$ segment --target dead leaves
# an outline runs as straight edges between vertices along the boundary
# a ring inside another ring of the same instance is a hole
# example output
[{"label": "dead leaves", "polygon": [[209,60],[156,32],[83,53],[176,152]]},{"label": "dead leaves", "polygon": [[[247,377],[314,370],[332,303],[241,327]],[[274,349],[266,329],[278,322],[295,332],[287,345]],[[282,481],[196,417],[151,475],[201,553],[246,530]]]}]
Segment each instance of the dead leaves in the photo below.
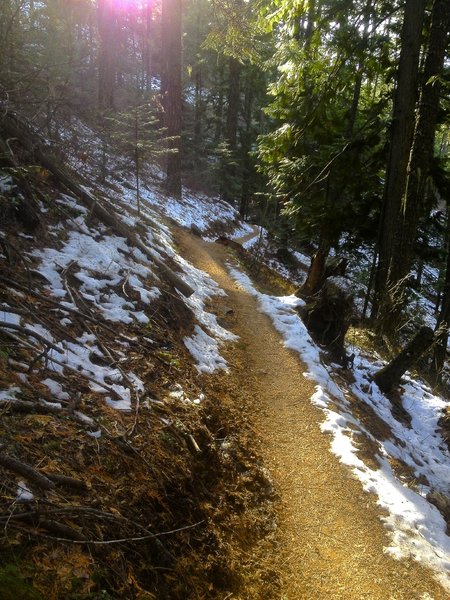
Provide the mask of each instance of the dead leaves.
[{"label": "dead leaves", "polygon": [[48,546],[41,544],[34,547],[32,559],[38,575],[35,581],[36,588],[40,590],[47,600],[59,600],[76,591],[79,594],[88,594],[95,589],[96,584],[92,577],[95,569],[95,561],[89,554],[79,548],[55,547],[49,551]]}]

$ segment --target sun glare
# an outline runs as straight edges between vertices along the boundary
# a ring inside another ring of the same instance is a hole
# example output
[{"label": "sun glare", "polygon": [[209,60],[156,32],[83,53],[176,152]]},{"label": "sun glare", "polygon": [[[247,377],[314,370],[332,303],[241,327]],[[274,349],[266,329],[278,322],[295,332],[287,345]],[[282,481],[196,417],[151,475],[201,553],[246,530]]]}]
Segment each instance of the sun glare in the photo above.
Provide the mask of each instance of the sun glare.
[{"label": "sun glare", "polygon": [[147,6],[148,4],[153,3],[153,0],[111,0],[113,6],[119,11],[137,10],[141,10]]},{"label": "sun glare", "polygon": [[125,9],[132,8],[145,8],[143,7],[150,3],[148,0],[112,0],[112,4],[117,7],[117,8],[127,10]]}]

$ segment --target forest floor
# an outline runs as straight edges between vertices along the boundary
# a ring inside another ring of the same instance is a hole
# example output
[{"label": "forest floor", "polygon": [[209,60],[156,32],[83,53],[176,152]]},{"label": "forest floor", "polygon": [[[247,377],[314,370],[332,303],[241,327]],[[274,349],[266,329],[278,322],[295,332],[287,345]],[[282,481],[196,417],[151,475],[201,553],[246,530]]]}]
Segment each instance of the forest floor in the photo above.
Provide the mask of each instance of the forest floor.
[{"label": "forest floor", "polygon": [[329,438],[319,430],[324,414],[309,401],[314,391],[314,384],[303,376],[305,368],[294,353],[286,349],[268,317],[258,310],[257,301],[240,287],[227,271],[227,263],[236,259],[232,249],[218,244],[205,242],[180,228],[176,232],[179,248],[183,256],[212,277],[228,295],[224,297],[216,297],[211,308],[240,339],[222,351],[231,368],[230,373],[219,375],[254,399],[253,406],[258,407],[253,414],[243,413],[242,418],[248,419],[279,498],[278,504],[277,543],[270,561],[274,569],[280,573],[282,583],[280,599],[287,600],[320,599],[438,599],[448,598],[448,594],[433,577],[432,573],[413,561],[395,560],[383,551],[388,544],[387,533],[380,519],[382,512],[373,495],[365,493],[354,475],[329,450]]}]

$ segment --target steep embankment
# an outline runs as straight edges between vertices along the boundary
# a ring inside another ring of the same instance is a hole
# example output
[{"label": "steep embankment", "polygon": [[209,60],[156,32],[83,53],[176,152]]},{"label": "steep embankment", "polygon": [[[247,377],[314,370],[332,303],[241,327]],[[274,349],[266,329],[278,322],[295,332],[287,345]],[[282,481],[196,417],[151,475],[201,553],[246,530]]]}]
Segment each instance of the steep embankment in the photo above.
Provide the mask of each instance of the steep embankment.
[{"label": "steep embankment", "polygon": [[[27,133],[22,141],[15,136],[11,144],[24,167],[13,170],[0,166],[0,520],[3,529],[0,550],[0,598],[57,600],[136,598],[177,600],[222,598],[245,587],[247,598],[260,598],[276,586],[276,575],[263,569],[264,537],[270,525],[270,488],[252,450],[251,431],[238,422],[246,401],[237,390],[228,392],[213,379],[200,378],[185,343],[188,339],[206,367],[224,360],[216,353],[217,341],[200,330],[200,325],[228,338],[205,308],[205,300],[220,291],[207,275],[197,271],[174,251],[169,229],[147,204],[138,216],[123,188],[110,182],[102,188],[72,172],[54,158],[38,168],[38,159],[48,158],[43,145],[31,156]],[[188,299],[175,290],[180,274],[195,293]],[[231,229],[236,212],[228,206]],[[28,207],[33,219],[24,218]]]},{"label": "steep embankment", "polygon": [[309,402],[315,388],[303,375],[304,367],[293,353],[285,349],[267,317],[261,314],[255,301],[227,274],[226,261],[233,257],[229,250],[216,244],[208,244],[181,231],[177,235],[182,253],[200,268],[209,273],[228,294],[227,298],[213,301],[218,314],[224,313],[220,305],[228,307],[227,326],[241,338],[229,351],[227,358],[232,366],[231,372],[223,378],[231,378],[239,388],[254,399],[255,412],[251,424],[259,441],[260,448],[280,496],[278,542],[273,561],[282,574],[281,597],[292,600],[326,598],[353,599],[410,599],[428,598],[443,599],[449,596],[434,579],[431,573],[413,561],[395,561],[383,552],[388,540],[374,496],[363,493],[360,484],[329,450],[329,441],[319,430],[324,415]]}]

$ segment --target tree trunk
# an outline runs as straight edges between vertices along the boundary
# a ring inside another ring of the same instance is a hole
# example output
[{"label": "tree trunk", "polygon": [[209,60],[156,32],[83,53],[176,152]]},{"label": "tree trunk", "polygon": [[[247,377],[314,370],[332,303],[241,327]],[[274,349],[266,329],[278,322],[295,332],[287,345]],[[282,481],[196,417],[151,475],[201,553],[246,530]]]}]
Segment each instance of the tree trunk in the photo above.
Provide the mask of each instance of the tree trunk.
[{"label": "tree trunk", "polygon": [[142,57],[143,65],[143,88],[146,90],[151,90],[151,47],[150,40],[152,35],[153,19],[153,3],[148,0],[145,10],[145,33],[144,33]]},{"label": "tree trunk", "polygon": [[224,89],[225,85],[224,78],[224,62],[223,58],[220,54],[217,59],[218,65],[216,72],[218,80],[217,86],[218,92],[217,100],[214,106],[215,131],[214,136],[214,144],[218,145],[222,138],[224,103]]},{"label": "tree trunk", "polygon": [[367,46],[368,38],[368,33],[370,21],[370,16],[372,8],[372,0],[368,0],[364,10],[364,26],[362,38],[363,50],[357,65],[353,94],[352,103],[349,114],[347,126],[345,134],[346,139],[351,139],[352,137],[357,115],[362,86],[363,76],[365,68],[365,58],[364,54]]},{"label": "tree trunk", "polygon": [[235,204],[235,199],[233,189],[232,183],[237,176],[237,167],[235,163],[237,147],[237,140],[238,122],[240,99],[240,85],[241,65],[236,59],[229,57],[229,71],[227,100],[226,127],[225,136],[231,155],[230,160],[225,166],[223,192],[222,197],[228,202]]},{"label": "tree trunk", "polygon": [[384,333],[392,333],[397,315],[396,305],[400,299],[393,297],[393,287],[398,284],[404,273],[402,266],[395,259],[395,248],[396,240],[401,235],[402,221],[402,199],[406,188],[407,168],[413,138],[419,58],[426,0],[409,0],[405,5],[404,21],[401,36],[401,50],[398,69],[398,80],[394,98],[393,119],[391,128],[389,156],[388,160],[379,235],[379,257],[375,281],[375,295],[372,315],[376,317],[379,330]]},{"label": "tree trunk", "polygon": [[237,133],[240,98],[240,86],[241,64],[235,58],[229,58],[229,65],[228,96],[227,95],[228,103],[226,125],[226,139],[232,152],[236,151],[237,145]]},{"label": "tree trunk", "polygon": [[434,334],[431,328],[424,326],[418,332],[415,336],[399,354],[387,365],[375,373],[374,380],[382,392],[388,392],[398,385],[403,374],[414,365],[417,361],[430,347],[434,340]]},{"label": "tree trunk", "polygon": [[250,188],[250,184],[252,169],[252,162],[250,154],[251,148],[251,136],[252,114],[254,94],[253,86],[254,84],[252,77],[247,82],[245,94],[244,106],[245,129],[242,133],[241,143],[242,165],[241,197],[239,207],[239,212],[242,218],[245,219],[248,211],[248,205],[251,193]]},{"label": "tree trunk", "polygon": [[99,58],[99,88],[98,93],[99,109],[104,110],[113,109],[114,105],[115,62],[115,51],[116,43],[115,36],[116,30],[113,9],[113,0],[98,0],[98,7],[97,11],[98,21],[98,29],[100,41]]},{"label": "tree trunk", "polygon": [[319,292],[310,300],[302,311],[302,315],[304,322],[315,341],[319,344],[325,346],[334,360],[347,367],[349,358],[346,354],[344,345],[345,337],[349,327],[354,310],[354,289],[351,285],[341,286],[339,280],[330,279],[325,281]]},{"label": "tree trunk", "polygon": [[203,140],[203,119],[204,111],[202,95],[202,73],[200,64],[197,64],[195,68],[195,102],[194,125],[194,135],[195,159],[198,168],[201,164],[201,159],[203,152],[202,144]]},{"label": "tree trunk", "polygon": [[409,270],[413,261],[413,248],[420,218],[424,216],[429,209],[426,190],[434,153],[435,133],[439,109],[441,87],[440,78],[442,74],[449,33],[450,19],[450,0],[435,0],[433,7],[428,50],[426,57],[417,120],[414,134],[412,150],[408,168],[408,176],[403,208],[402,236],[398,243],[397,255],[405,271]]},{"label": "tree trunk", "polygon": [[172,196],[179,199],[182,193],[181,184],[181,146],[182,102],[181,66],[182,50],[181,38],[182,34],[182,9],[181,0],[162,0],[162,49],[163,61],[162,86],[164,113],[164,121],[169,139],[166,172],[166,190]]},{"label": "tree trunk", "polygon": [[[193,68],[193,72],[195,83],[194,133],[194,160],[197,170],[201,168],[205,153],[204,146],[205,146],[203,128],[204,128],[205,104],[203,97],[203,72],[201,55],[197,53]],[[204,20],[203,15],[201,10],[197,9],[195,23],[195,45],[200,48],[203,40]]]},{"label": "tree trunk", "polygon": [[301,288],[300,293],[302,296],[309,297],[315,294],[322,286],[324,280],[326,265],[326,260],[330,249],[319,248],[312,258],[311,263],[306,280]]},{"label": "tree trunk", "polygon": [[447,219],[446,242],[447,257],[445,274],[444,287],[442,294],[442,302],[435,329],[436,339],[433,356],[432,369],[433,376],[436,383],[441,383],[442,379],[442,371],[447,354],[447,350],[450,322],[450,215],[447,210]]}]

